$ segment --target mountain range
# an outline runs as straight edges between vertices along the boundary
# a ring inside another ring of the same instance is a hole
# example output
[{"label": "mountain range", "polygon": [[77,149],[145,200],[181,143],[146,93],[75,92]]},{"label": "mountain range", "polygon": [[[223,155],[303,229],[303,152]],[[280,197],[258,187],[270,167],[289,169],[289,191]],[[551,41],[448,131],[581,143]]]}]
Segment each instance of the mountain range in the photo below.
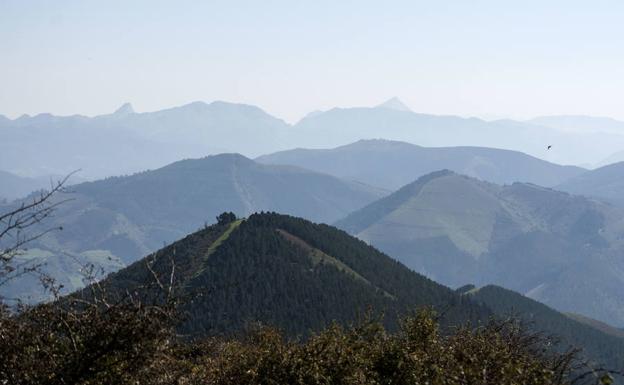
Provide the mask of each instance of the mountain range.
[{"label": "mountain range", "polygon": [[624,134],[624,122],[608,117],[599,117],[580,115],[555,115],[551,116],[544,116],[531,119],[527,122],[568,132],[587,133],[605,133],[621,135]]},{"label": "mountain range", "polygon": [[262,156],[255,159],[259,162],[267,164],[289,164],[351,180],[359,181],[391,190],[395,190],[425,174],[442,169],[448,169],[459,173],[495,183],[529,182],[545,186],[554,186],[587,171],[581,168],[573,166],[562,166],[538,159],[516,151],[477,147],[423,147],[403,142],[375,139],[377,140],[363,140],[347,145],[331,149],[295,149]]},{"label": "mountain range", "polygon": [[375,317],[383,315],[382,321],[391,329],[396,329],[398,318],[424,306],[434,307],[445,327],[486,322],[493,316],[505,318],[514,312],[534,330],[559,336],[564,350],[569,345],[583,348],[585,356],[610,367],[618,367],[624,358],[624,339],[575,320],[514,292],[493,286],[477,289],[473,287],[455,292],[418,274],[361,241],[331,226],[313,223],[299,218],[271,213],[264,213],[237,220],[230,218],[194,233],[110,276],[100,284],[113,294],[139,290],[147,299],[157,295],[155,285],[146,285],[152,278],[153,271],[161,282],[169,282],[174,267],[175,290],[183,300],[180,307],[186,317],[180,331],[188,336],[234,334],[256,323],[272,325],[284,331],[289,338],[302,337],[319,330],[334,322],[345,325],[361,320],[367,312]]},{"label": "mountain range", "polygon": [[[49,185],[50,176],[81,169],[81,177],[99,180],[71,185],[70,192],[55,199],[72,198],[34,231],[61,226],[64,230],[46,233],[14,260],[21,268],[37,265],[68,293],[84,287],[86,274],[101,278],[114,290],[128,289],[150,277],[144,263],[151,260],[162,275],[174,260],[181,292],[193,302],[186,305],[187,320],[182,331],[191,335],[235,333],[258,321],[283,328],[290,337],[304,336],[334,320],[344,324],[357,319],[367,307],[386,315],[387,326],[395,327],[399,315],[428,304],[443,312],[449,324],[482,322],[491,317],[516,312],[538,330],[561,335],[566,342],[585,347],[590,358],[615,365],[624,359],[624,341],[618,327],[624,327],[624,161],[592,170],[560,164],[595,164],[603,159],[617,160],[624,146],[623,123],[611,119],[576,116],[552,116],[523,121],[478,119],[416,113],[395,97],[375,107],[333,109],[311,113],[296,124],[289,124],[253,106],[221,102],[198,102],[156,112],[138,113],[127,103],[113,113],[96,117],[39,115],[11,120],[0,116],[0,168],[9,172],[0,172],[0,213],[32,197],[26,194]],[[50,293],[42,291],[36,274],[23,274],[1,287],[0,297],[36,302],[50,298]],[[231,211],[243,219],[208,226],[222,211]],[[311,222],[335,223],[341,230]],[[477,285],[451,290],[469,283]]]},{"label": "mountain range", "polygon": [[[62,231],[48,233],[29,246],[38,253],[31,258],[58,258],[68,270],[52,271],[61,278],[79,275],[72,262],[76,255],[96,256],[106,265],[110,265],[109,261],[120,261],[127,264],[160,247],[212,222],[217,214],[225,210],[243,216],[262,211],[279,211],[308,218],[320,222],[332,222],[386,194],[386,191],[292,166],[263,165],[237,154],[224,154],[204,158],[179,161],[159,169],[122,177],[114,177],[72,186],[69,192],[56,199],[71,199],[61,205],[54,216],[33,231],[62,226]],[[30,287],[19,278],[13,281],[12,294],[16,296],[21,286],[25,293],[33,294]],[[76,288],[76,285],[67,285],[67,289]],[[99,261],[92,258],[87,261],[93,263]]]},{"label": "mountain range", "polygon": [[624,213],[621,209],[599,201],[526,183],[517,183],[501,186],[447,171],[439,171],[422,177],[416,181],[338,221],[336,225],[394,257],[409,267],[453,288],[470,282],[478,285],[495,284],[514,290],[562,311],[583,314],[619,326],[624,326],[624,258]]},{"label": "mountain range", "polygon": [[[434,115],[413,112],[398,99],[394,98],[375,107],[337,108],[311,113],[295,124],[289,124],[255,106],[216,101],[211,103],[197,102],[153,112],[137,112],[127,103],[113,113],[92,117],[81,116],[25,115],[13,120],[3,117],[0,121],[0,168],[21,176],[62,175],[81,168],[83,177],[93,179],[157,168],[180,159],[193,158],[224,152],[236,152],[252,157],[296,147],[313,148],[332,148],[364,139],[382,138],[408,142],[430,147],[473,146],[499,148],[524,152],[533,156],[562,164],[597,164],[608,156],[624,149],[624,133],[614,129],[619,123],[610,121],[607,129],[603,120],[587,118],[581,123],[559,118],[540,118],[533,121],[517,121],[509,120],[487,121],[481,119]],[[576,127],[595,123],[600,128],[580,130]]]},{"label": "mountain range", "polygon": [[0,164],[5,170],[26,176],[54,174],[66,174],[80,168],[82,176],[92,179],[141,171],[156,168],[181,159],[198,157],[235,150],[239,152],[255,155],[284,148],[278,143],[289,127],[286,123],[253,106],[221,102],[206,103],[196,102],[186,105],[154,112],[136,113],[131,105],[127,104],[119,108],[115,113],[93,117],[79,116],[56,116],[49,114],[40,114],[32,117],[24,116],[14,120],[0,120]]},{"label": "mountain range", "polygon": [[32,192],[43,188],[50,187],[50,181],[46,184],[42,178],[31,178],[19,176],[5,171],[0,171],[0,199],[12,200],[26,196]]},{"label": "mountain range", "polygon": [[[63,226],[63,231],[50,233],[38,240],[24,257],[32,263],[44,264],[47,273],[57,278],[69,292],[82,286],[82,266],[91,264],[102,267],[103,276],[203,226],[225,209],[243,217],[259,211],[278,211],[325,223],[337,222],[339,226],[369,242],[414,269],[454,288],[469,282],[481,285],[496,284],[518,291],[563,311],[588,315],[618,325],[624,325],[624,313],[619,310],[620,261],[622,209],[597,200],[569,195],[528,183],[513,183],[520,180],[565,187],[568,182],[582,179],[601,170],[587,171],[576,167],[555,165],[514,151],[480,148],[425,148],[401,142],[369,140],[330,150],[295,150],[262,157],[255,161],[236,154],[225,154],[181,161],[156,170],[71,186],[71,201],[60,207],[49,226]],[[46,294],[32,289],[33,277],[24,277],[7,286],[2,294],[36,301],[46,298]],[[437,165],[449,166],[478,178],[465,177],[452,172],[433,173],[388,195],[399,184],[428,172]],[[572,298],[565,293],[572,285],[580,292]],[[613,182],[618,180],[617,172],[605,179]],[[598,188],[600,184],[592,180],[587,186]],[[293,163],[299,166],[273,164],[268,162]],[[592,301],[595,295],[601,295],[602,301]],[[491,184],[487,180],[511,185]],[[317,171],[333,172],[332,176]],[[573,191],[589,195],[588,191]]]},{"label": "mountain range", "polygon": [[[604,159],[606,155],[622,150],[624,146],[624,131],[618,133],[606,132],[600,130],[579,132],[560,128],[566,125],[545,125],[530,121],[499,120],[487,121],[476,118],[468,118],[417,113],[405,108],[389,108],[384,104],[374,107],[337,108],[307,116],[294,126],[292,132],[296,134],[300,141],[294,145],[309,148],[332,148],[359,140],[380,138],[407,142],[429,147],[472,146],[498,148],[519,151],[543,159],[562,164],[595,164]],[[388,101],[391,106],[398,101]],[[551,150],[546,149],[551,144]]]}]

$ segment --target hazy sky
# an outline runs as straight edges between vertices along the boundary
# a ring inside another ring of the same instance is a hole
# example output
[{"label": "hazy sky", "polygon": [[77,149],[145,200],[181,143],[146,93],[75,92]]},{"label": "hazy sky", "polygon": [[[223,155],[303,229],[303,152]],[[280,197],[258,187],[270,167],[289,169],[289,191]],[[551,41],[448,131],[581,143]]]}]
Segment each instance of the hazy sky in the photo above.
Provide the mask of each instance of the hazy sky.
[{"label": "hazy sky", "polygon": [[140,1],[48,1],[0,0],[0,113],[12,117],[25,113],[85,114],[90,115],[112,112],[124,101],[132,102],[137,111],[154,110],[199,100],[222,100],[254,104],[291,122],[312,110],[341,106],[374,105],[396,95],[416,111],[443,114],[523,117],[546,114],[593,114],[624,119],[624,1],[555,1],[360,1]]}]

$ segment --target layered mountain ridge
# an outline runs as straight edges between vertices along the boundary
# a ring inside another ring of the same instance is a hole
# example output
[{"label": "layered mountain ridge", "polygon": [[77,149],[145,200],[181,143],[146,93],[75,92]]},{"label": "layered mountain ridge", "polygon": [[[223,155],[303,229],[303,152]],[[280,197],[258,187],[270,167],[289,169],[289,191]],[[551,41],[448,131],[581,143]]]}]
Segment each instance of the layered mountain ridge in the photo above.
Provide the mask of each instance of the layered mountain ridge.
[{"label": "layered mountain ridge", "polygon": [[[224,154],[198,159],[183,160],[159,169],[122,177],[116,177],[72,186],[69,193],[58,197],[59,201],[69,198],[46,223],[37,226],[33,231],[62,226],[63,230],[46,234],[30,246],[43,251],[32,256],[34,261],[44,262],[54,257],[69,270],[57,269],[47,272],[58,278],[79,274],[70,259],[79,254],[90,253],[100,256],[103,264],[108,265],[109,257],[127,264],[213,221],[216,215],[224,211],[231,211],[242,217],[261,211],[279,211],[308,218],[320,222],[332,222],[386,194],[383,190],[291,166],[263,165],[237,154]],[[21,290],[32,295],[32,289],[18,278],[12,282],[11,293],[16,297]],[[43,292],[36,296],[32,300],[47,298]],[[66,285],[67,289],[78,288],[74,285]],[[98,261],[90,259],[90,264]],[[11,204],[18,205],[20,200]]]},{"label": "layered mountain ridge", "polygon": [[101,284],[113,291],[135,290],[153,277],[146,264],[166,283],[170,280],[171,269],[175,266],[175,290],[181,298],[187,298],[180,306],[186,315],[181,331],[191,336],[235,333],[257,323],[278,327],[290,337],[300,337],[321,329],[334,322],[345,325],[355,322],[367,313],[377,316],[383,313],[383,322],[391,329],[396,328],[398,318],[423,307],[432,307],[437,310],[445,327],[486,322],[493,316],[503,318],[513,315],[528,323],[532,330],[555,335],[562,339],[561,349],[571,346],[583,347],[586,358],[615,368],[624,357],[624,339],[572,319],[522,295],[492,285],[466,292],[455,292],[414,272],[365,243],[333,227],[275,213],[263,213],[236,220],[231,218],[194,233],[110,276]]},{"label": "layered mountain ridge", "polygon": [[481,119],[428,114],[413,112],[396,98],[376,107],[336,108],[309,114],[293,126],[255,106],[217,101],[211,103],[197,102],[153,112],[136,112],[130,104],[125,104],[114,113],[92,117],[78,115],[58,116],[47,113],[13,119],[0,119],[0,162],[3,170],[24,176],[41,175],[62,175],[81,168],[85,178],[92,179],[141,171],[161,167],[176,160],[226,152],[237,152],[252,157],[296,147],[313,148],[332,148],[364,139],[382,138],[413,143],[428,147],[473,146],[497,148],[524,152],[538,158],[562,164],[596,164],[605,158],[605,154],[616,153],[624,148],[624,134],[618,131],[586,130],[569,130],[553,124],[507,120],[487,121]]},{"label": "layered mountain ridge", "polygon": [[546,186],[554,186],[583,173],[584,169],[572,166],[563,166],[544,161],[519,152],[483,147],[424,147],[404,142],[377,139],[359,141],[351,144],[330,149],[295,149],[262,156],[255,159],[259,162],[267,164],[289,164],[351,180],[355,180],[392,190],[395,190],[423,175],[442,169],[449,169],[461,174],[496,183],[528,182]]},{"label": "layered mountain ridge", "polygon": [[517,183],[502,186],[481,181],[448,171],[439,171],[425,176],[337,222],[337,226],[373,245],[414,269],[437,281],[456,288],[470,281],[480,285],[496,284],[525,294],[559,310],[583,314],[617,325],[624,325],[622,296],[623,278],[620,273],[624,262],[621,256],[624,249],[624,216],[621,210],[602,202],[530,184]]}]

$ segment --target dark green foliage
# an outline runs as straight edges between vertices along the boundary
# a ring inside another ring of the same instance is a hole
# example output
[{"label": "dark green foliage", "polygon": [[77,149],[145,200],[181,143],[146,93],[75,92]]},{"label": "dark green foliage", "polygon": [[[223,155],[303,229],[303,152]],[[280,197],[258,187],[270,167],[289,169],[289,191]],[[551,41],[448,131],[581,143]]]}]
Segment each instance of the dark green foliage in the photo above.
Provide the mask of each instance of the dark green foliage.
[{"label": "dark green foliage", "polygon": [[[208,341],[194,351],[190,382],[215,385],[270,384],[326,385],[333,384],[357,385],[374,384],[392,385],[415,384],[448,385],[473,384],[494,385],[519,384],[532,385],[569,384],[573,382],[572,369],[576,362],[573,353],[558,354],[545,348],[545,340],[534,334],[526,333],[514,323],[492,323],[476,329],[461,328],[449,336],[440,332],[431,313],[421,312],[403,320],[397,333],[388,333],[380,323],[371,320],[346,328],[334,324],[303,343],[291,343],[273,329],[261,329],[240,341]],[[601,372],[590,378],[593,384]]]},{"label": "dark green foliage", "polygon": [[[244,329],[248,324],[258,322],[273,325],[284,330],[288,336],[306,335],[312,330],[317,332],[334,320],[342,324],[353,321],[370,309],[377,314],[385,314],[384,321],[388,327],[396,327],[397,315],[421,306],[433,306],[443,313],[443,324],[455,324],[489,318],[489,310],[406,268],[398,262],[342,231],[327,225],[320,225],[298,218],[270,213],[252,215],[241,223],[215,248],[211,246],[230,226],[219,224],[193,234],[169,246],[146,260],[153,261],[153,270],[167,279],[166,275],[172,263],[176,264],[178,289],[188,302],[183,308],[187,315],[182,330],[193,335],[236,332]],[[132,285],[145,280],[150,274],[144,261],[140,261],[112,276],[105,283],[112,288],[131,289]],[[315,259],[314,255],[325,255]]]},{"label": "dark green foliage", "polygon": [[[597,362],[608,363],[611,368],[619,369],[624,353],[624,341],[565,318],[562,314],[514,293],[505,291],[500,296],[500,305],[473,296],[461,295],[418,274],[361,241],[331,226],[315,224],[302,219],[271,213],[263,213],[225,225],[214,225],[190,235],[153,255],[113,275],[105,282],[106,286],[123,292],[135,288],[151,276],[147,262],[163,282],[168,281],[171,268],[175,264],[177,292],[183,299],[182,312],[186,315],[178,330],[188,336],[197,337],[208,335],[233,335],[257,323],[276,326],[288,337],[307,336],[326,327],[334,321],[343,326],[359,319],[368,311],[376,315],[384,314],[383,323],[390,330],[397,330],[399,316],[417,308],[433,305],[440,314],[443,328],[486,321],[494,314],[506,319],[513,304],[531,303],[538,307],[526,306],[516,310],[524,320],[535,321],[535,329],[563,337],[563,346],[571,345],[586,348],[585,355]],[[321,251],[325,257],[315,259]]]},{"label": "dark green foliage", "polygon": [[96,300],[86,302],[69,300],[28,309],[19,314],[10,314],[0,307],[0,384],[27,385],[105,384],[109,385],[162,383],[163,378],[153,377],[170,358],[170,352],[175,342],[172,325],[176,316],[175,307],[168,304],[145,304],[128,295],[119,302],[103,302]]},{"label": "dark green foliage", "polygon": [[514,292],[500,287],[489,285],[476,290],[472,290],[467,296],[489,307],[501,317],[507,316],[523,320],[532,329],[557,336],[561,341],[561,346],[571,345],[582,348],[585,356],[610,368],[619,370],[624,369],[624,338],[615,338],[589,326],[576,321],[538,302]]},{"label": "dark green foliage", "polygon": [[235,221],[237,219],[235,214],[231,212],[224,212],[222,213],[216,217],[217,223],[221,225],[225,225]]},{"label": "dark green foliage", "polygon": [[[347,385],[410,384],[455,385],[473,384],[494,385],[565,385],[574,383],[578,361],[574,352],[559,353],[547,347],[547,340],[520,328],[513,322],[493,322],[478,328],[460,328],[449,334],[441,333],[433,313],[425,310],[403,319],[397,332],[391,333],[372,317],[344,328],[335,323],[302,342],[291,341],[272,328],[260,327],[238,339],[206,338],[194,341],[180,340],[173,332],[176,315],[167,304],[147,306],[133,298],[128,302],[108,304],[94,303],[68,309],[57,304],[41,306],[13,316],[0,311],[0,383],[15,385],[97,385],[101,384],[154,385],[176,384],[237,385],[283,384],[316,385],[343,384]],[[610,383],[611,377],[601,371],[588,371],[587,384]]]},{"label": "dark green foliage", "polygon": [[474,289],[476,289],[476,286],[473,284],[467,284],[465,285],[460,287],[455,290],[456,292],[461,294],[465,294]]},{"label": "dark green foliage", "polygon": [[[552,348],[549,341],[511,321],[481,323],[492,315],[487,307],[421,276],[360,241],[333,227],[273,213],[249,216],[247,220],[212,225],[177,242],[69,298],[13,315],[0,311],[0,383],[21,384],[345,384],[570,384],[573,376],[584,372],[573,351]],[[600,343],[612,343],[599,332],[587,335]],[[588,379],[594,384],[604,373],[589,371]],[[412,315],[415,309],[438,308],[439,316],[426,309]],[[538,327],[552,327],[547,316]],[[279,329],[265,328],[257,323],[273,326]],[[522,315],[532,315],[528,307]]]}]

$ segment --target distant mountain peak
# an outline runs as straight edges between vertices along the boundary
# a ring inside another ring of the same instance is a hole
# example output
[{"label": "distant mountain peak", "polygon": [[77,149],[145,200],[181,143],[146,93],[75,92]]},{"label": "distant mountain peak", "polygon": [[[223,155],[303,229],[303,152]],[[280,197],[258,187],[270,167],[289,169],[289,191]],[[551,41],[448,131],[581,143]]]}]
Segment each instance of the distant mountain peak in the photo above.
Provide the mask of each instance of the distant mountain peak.
[{"label": "distant mountain peak", "polygon": [[395,110],[400,111],[407,111],[411,112],[411,109],[404,104],[398,97],[394,97],[377,106],[375,107],[378,108],[382,108]]},{"label": "distant mountain peak", "polygon": [[122,106],[117,109],[114,113],[116,115],[124,115],[131,114],[135,113],[135,112],[131,103],[124,103]]},{"label": "distant mountain peak", "polygon": [[312,118],[316,116],[320,115],[324,113],[324,111],[320,110],[314,110],[305,115],[303,119]]},{"label": "distant mountain peak", "polygon": [[371,139],[361,139],[356,142],[341,146],[335,149],[344,148],[361,148],[372,149],[376,148],[379,149],[402,148],[417,148],[421,147],[410,143],[399,141],[380,138],[373,138]]},{"label": "distant mountain peak", "polygon": [[210,105],[213,105],[221,103],[225,103],[226,102],[215,101],[209,104],[203,101],[195,101],[184,105],[181,107],[201,109],[205,108]]}]

